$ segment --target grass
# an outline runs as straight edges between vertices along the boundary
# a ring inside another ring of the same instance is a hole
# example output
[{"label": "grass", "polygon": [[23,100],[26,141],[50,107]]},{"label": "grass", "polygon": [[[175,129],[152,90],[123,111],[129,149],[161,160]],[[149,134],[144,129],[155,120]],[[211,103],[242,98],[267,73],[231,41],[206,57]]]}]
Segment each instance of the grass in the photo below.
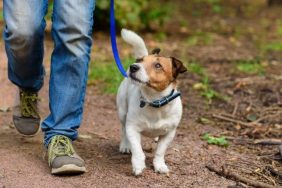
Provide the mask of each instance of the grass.
[{"label": "grass", "polygon": [[264,68],[260,62],[259,60],[241,60],[236,62],[236,69],[241,72],[249,74],[258,74],[263,75],[265,72]]},{"label": "grass", "polygon": [[222,95],[213,89],[211,85],[210,84],[210,79],[209,77],[202,66],[194,61],[192,61],[192,62],[188,64],[188,70],[193,73],[198,75],[201,77],[201,81],[193,85],[193,88],[201,91],[201,95],[205,98],[207,99],[208,104],[211,104],[213,99],[218,98],[218,99],[222,99],[226,101],[231,100],[226,96]]},{"label": "grass", "polygon": [[167,34],[164,32],[158,32],[154,35],[156,39],[160,42],[162,42],[166,40],[167,38]]},{"label": "grass", "polygon": [[3,10],[0,10],[0,21],[3,21],[4,19]]},{"label": "grass", "polygon": [[263,47],[263,51],[282,51],[282,43],[280,42],[270,42],[272,43],[268,43],[264,45],[263,45],[262,49]]},{"label": "grass", "polygon": [[282,36],[282,20],[279,20],[277,23],[277,31],[278,35]]},{"label": "grass", "polygon": [[[89,75],[88,84],[91,85],[95,85],[99,83],[101,85],[101,89],[103,93],[110,94],[115,94],[121,81],[123,80],[123,77],[116,66],[115,62],[92,62],[90,65]],[[126,70],[129,66],[129,65],[133,63],[135,61],[132,59],[128,58],[123,61],[123,64]]]},{"label": "grass", "polygon": [[192,62],[188,64],[188,67],[189,71],[198,75],[203,76],[205,73],[204,69],[200,64],[195,61],[192,61]]},{"label": "grass", "polygon": [[44,17],[48,20],[52,20],[51,19],[53,12],[53,2],[49,2],[48,6],[48,10],[46,16]]},{"label": "grass", "polygon": [[186,43],[189,47],[199,45],[208,45],[213,43],[214,39],[212,35],[211,34],[211,33],[199,31],[197,32],[186,39]]},{"label": "grass", "polygon": [[229,144],[225,137],[224,136],[218,137],[211,136],[210,134],[206,133],[202,136],[203,141],[204,140],[207,141],[208,145],[209,144],[217,145],[223,147],[228,147],[229,145]]}]

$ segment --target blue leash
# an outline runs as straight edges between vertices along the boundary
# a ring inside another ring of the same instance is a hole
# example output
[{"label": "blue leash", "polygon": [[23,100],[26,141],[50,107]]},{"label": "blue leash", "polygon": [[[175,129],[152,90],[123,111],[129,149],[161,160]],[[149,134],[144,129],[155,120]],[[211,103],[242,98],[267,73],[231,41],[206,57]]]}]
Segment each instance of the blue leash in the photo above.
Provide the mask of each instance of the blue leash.
[{"label": "blue leash", "polygon": [[115,19],[114,4],[114,0],[111,0],[110,3],[110,28],[111,42],[112,50],[116,64],[119,70],[124,77],[128,77],[126,73],[126,70],[124,69],[120,59],[117,47],[116,40],[116,36],[115,23]]}]

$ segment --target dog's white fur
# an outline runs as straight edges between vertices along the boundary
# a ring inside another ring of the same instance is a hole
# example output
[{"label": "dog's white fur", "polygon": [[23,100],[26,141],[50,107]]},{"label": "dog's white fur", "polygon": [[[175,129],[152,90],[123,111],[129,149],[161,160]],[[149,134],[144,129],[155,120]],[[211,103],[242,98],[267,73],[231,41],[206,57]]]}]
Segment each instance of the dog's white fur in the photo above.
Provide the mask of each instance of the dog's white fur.
[{"label": "dog's white fur", "polygon": [[[169,169],[165,162],[164,156],[167,149],[174,137],[182,115],[182,105],[180,97],[176,98],[168,104],[160,108],[155,108],[148,106],[141,108],[139,107],[141,94],[147,101],[159,99],[170,94],[174,86],[171,84],[164,90],[160,92],[156,91],[142,83],[148,82],[148,75],[147,75],[144,67],[139,63],[141,68],[135,76],[142,82],[137,82],[129,78],[125,78],[120,85],[117,96],[117,105],[119,118],[122,124],[122,139],[120,145],[120,152],[125,153],[132,152],[132,161],[133,173],[136,175],[140,175],[145,167],[145,155],[142,149],[141,142],[141,134],[153,138],[159,137],[158,144],[153,162],[155,171],[161,173],[168,173]],[[131,31],[123,29],[122,34],[123,39],[128,43],[134,46],[135,53],[135,57],[138,58],[148,55],[148,51],[142,38],[135,33]]]},{"label": "dog's white fur", "polygon": [[135,58],[140,58],[148,55],[148,51],[145,44],[143,39],[135,33],[132,31],[126,29],[122,29],[121,34],[122,37],[124,41],[131,45],[134,49],[133,48],[134,52]]}]

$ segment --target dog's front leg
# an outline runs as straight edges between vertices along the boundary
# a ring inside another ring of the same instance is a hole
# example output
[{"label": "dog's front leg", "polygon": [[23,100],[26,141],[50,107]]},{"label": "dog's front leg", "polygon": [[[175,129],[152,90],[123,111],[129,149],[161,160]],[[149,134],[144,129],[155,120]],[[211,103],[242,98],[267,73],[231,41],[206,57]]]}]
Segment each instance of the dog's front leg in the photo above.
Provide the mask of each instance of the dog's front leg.
[{"label": "dog's front leg", "polygon": [[125,125],[122,125],[122,134],[121,134],[122,136],[120,145],[119,150],[120,152],[125,154],[126,153],[130,153],[130,144],[127,137],[126,132],[126,130]]},{"label": "dog's front leg", "polygon": [[126,134],[131,147],[132,158],[132,162],[133,172],[136,176],[141,174],[144,168],[146,168],[145,161],[145,155],[142,149],[141,140],[141,136],[140,132],[137,131],[135,126],[129,125],[130,126],[126,126]]},{"label": "dog's front leg", "polygon": [[155,155],[153,162],[154,167],[155,171],[155,172],[164,173],[168,173],[169,171],[169,169],[165,163],[165,161],[164,157],[167,149],[169,145],[172,141],[175,135],[176,131],[176,128],[165,135],[159,137],[158,145],[156,150]]}]

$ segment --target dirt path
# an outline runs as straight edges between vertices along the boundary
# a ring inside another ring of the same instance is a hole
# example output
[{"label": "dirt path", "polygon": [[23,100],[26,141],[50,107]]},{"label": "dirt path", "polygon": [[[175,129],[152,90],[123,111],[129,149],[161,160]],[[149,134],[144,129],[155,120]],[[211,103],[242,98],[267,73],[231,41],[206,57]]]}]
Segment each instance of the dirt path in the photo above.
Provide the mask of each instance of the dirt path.
[{"label": "dirt path", "polygon": [[[84,136],[74,143],[79,153],[86,161],[88,172],[80,176],[68,177],[56,177],[51,175],[44,155],[44,149],[42,146],[42,132],[33,138],[25,138],[17,134],[11,122],[12,112],[0,112],[0,187],[2,188],[29,187],[141,187],[225,187],[236,184],[212,173],[205,168],[205,165],[215,157],[219,161],[226,154],[227,150],[216,147],[208,147],[205,143],[201,141],[199,135],[206,131],[210,127],[201,127],[194,122],[194,118],[189,118],[195,115],[192,111],[185,107],[182,124],[174,141],[167,153],[166,158],[172,172],[169,177],[153,173],[152,160],[153,153],[150,151],[151,141],[146,139],[144,146],[146,149],[147,162],[146,160],[147,168],[142,177],[137,178],[131,175],[130,155],[123,155],[118,152],[120,123],[117,118],[114,96],[107,96],[97,95],[94,88],[88,86],[85,107],[84,120],[79,130],[80,134]],[[16,94],[16,89],[7,79],[7,75],[6,58],[4,52],[3,44],[1,44],[0,57],[0,82],[1,86],[0,99],[0,107],[12,107],[14,103],[14,98]],[[40,94],[42,99],[41,103],[42,115],[44,118],[48,113],[48,84],[45,85]],[[188,94],[184,93],[184,98],[187,98]],[[47,67],[47,80],[49,72]],[[51,53],[47,51],[47,56]]]},{"label": "dirt path", "polygon": [[[79,131],[82,137],[73,143],[81,156],[85,159],[88,172],[79,176],[65,177],[57,177],[51,175],[44,155],[45,151],[42,145],[42,132],[33,138],[26,138],[18,135],[11,122],[12,111],[4,112],[8,107],[12,108],[16,94],[16,88],[7,80],[7,65],[3,42],[0,40],[0,188],[75,187],[186,187],[197,188],[248,187],[244,184],[240,184],[217,175],[207,170],[206,165],[223,166],[243,177],[258,182],[263,182],[277,187],[282,185],[282,179],[269,171],[267,167],[271,167],[282,173],[282,157],[278,153],[277,146],[265,146],[253,144],[254,139],[262,139],[269,138],[282,139],[282,78],[281,73],[282,67],[281,44],[276,42],[281,40],[281,12],[281,7],[276,7],[264,9],[257,15],[249,19],[247,15],[238,15],[233,6],[229,16],[227,7],[227,16],[218,14],[210,14],[199,16],[187,14],[187,6],[183,6],[183,1],[178,1],[182,11],[176,11],[172,24],[167,25],[168,35],[163,43],[161,35],[144,33],[146,43],[150,49],[161,47],[163,54],[175,55],[198,66],[182,77],[181,89],[184,106],[183,120],[175,138],[165,158],[172,171],[169,177],[154,173],[152,164],[153,154],[151,147],[151,140],[145,139],[144,146],[147,158],[146,162],[147,168],[142,176],[137,178],[133,176],[131,172],[130,155],[123,155],[118,152],[120,124],[117,118],[114,95],[100,95],[96,87],[101,87],[98,80],[98,85],[88,87],[85,103],[85,110],[83,122]],[[111,62],[109,42],[109,37],[103,32],[94,34],[95,42],[92,57],[97,62]],[[47,42],[45,47],[46,83],[40,94],[41,100],[40,104],[41,113],[43,118],[48,115],[48,84],[50,55],[53,47],[53,43]],[[231,100],[222,100],[222,96],[215,97],[212,104],[208,105],[207,100],[202,95],[203,89],[194,87],[203,82],[203,75],[198,76],[202,66],[210,80],[208,86],[224,96],[229,96]],[[207,132],[215,136],[228,136],[230,145],[227,149],[208,144],[201,140],[200,135]],[[248,126],[213,118],[211,114],[224,114],[231,118],[245,122]],[[129,47],[120,43],[122,58],[128,57],[131,51]],[[178,26],[174,20],[178,18],[188,20],[188,24],[183,26],[181,21]],[[250,73],[249,66],[257,71]],[[196,8],[199,14],[207,9],[200,10]],[[272,50],[263,51],[272,46]],[[249,124],[259,120],[256,124]]]}]

